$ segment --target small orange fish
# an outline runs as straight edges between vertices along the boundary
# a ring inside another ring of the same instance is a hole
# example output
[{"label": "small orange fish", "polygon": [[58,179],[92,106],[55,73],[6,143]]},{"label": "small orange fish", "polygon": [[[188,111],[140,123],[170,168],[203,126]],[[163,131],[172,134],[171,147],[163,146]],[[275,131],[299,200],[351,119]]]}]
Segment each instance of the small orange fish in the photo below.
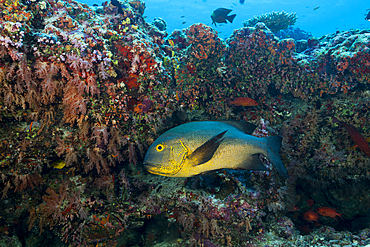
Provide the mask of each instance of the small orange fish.
[{"label": "small orange fish", "polygon": [[308,206],[311,207],[313,206],[314,202],[314,200],[313,199],[309,199],[306,201]]},{"label": "small orange fish", "polygon": [[328,207],[319,207],[321,208],[317,208],[316,211],[321,215],[327,217],[331,217],[335,219],[336,219],[336,216],[338,216],[343,219],[341,216],[342,214],[337,213],[336,210],[337,209],[333,209]]},{"label": "small orange fish", "polygon": [[301,209],[296,205],[290,209],[287,209],[291,212],[299,211]]},{"label": "small orange fish", "polygon": [[319,215],[313,211],[310,210],[308,211],[307,212],[303,214],[303,219],[307,221],[318,221],[319,217]]},{"label": "small orange fish", "polygon": [[350,135],[352,139],[356,144],[359,148],[359,149],[365,153],[370,157],[370,147],[363,136],[357,131],[355,127],[351,125],[344,122],[338,120],[337,118],[333,117],[333,121],[334,123],[338,123],[346,129]]},{"label": "small orange fish", "polygon": [[236,98],[232,101],[229,102],[230,105],[241,106],[256,106],[259,104],[254,100],[249,98],[243,97],[238,97]]}]

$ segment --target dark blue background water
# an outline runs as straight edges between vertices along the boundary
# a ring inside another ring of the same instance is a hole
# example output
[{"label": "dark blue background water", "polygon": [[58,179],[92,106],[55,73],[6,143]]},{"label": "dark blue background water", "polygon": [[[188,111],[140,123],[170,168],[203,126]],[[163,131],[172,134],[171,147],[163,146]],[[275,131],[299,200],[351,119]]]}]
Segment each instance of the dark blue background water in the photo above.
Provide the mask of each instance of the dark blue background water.
[{"label": "dark blue background water", "polygon": [[[253,16],[276,11],[297,12],[298,20],[294,26],[311,33],[317,37],[334,32],[337,30],[344,31],[353,28],[357,29],[370,28],[370,22],[365,20],[365,16],[369,12],[370,6],[370,0],[330,0],[326,1],[312,0],[287,0],[283,1],[275,0],[246,0],[242,6],[238,0],[146,0],[146,9],[144,15],[146,18],[147,22],[152,22],[154,17],[162,17],[167,23],[167,30],[170,34],[174,29],[180,29],[185,28],[194,23],[203,23],[209,25],[213,24],[210,17],[214,9],[221,7],[233,9],[231,13],[237,15],[233,23],[219,25],[215,28],[219,33],[222,38],[226,38],[231,34],[233,30],[242,27],[243,21],[253,18]],[[95,3],[101,4],[104,1],[86,0],[80,1],[91,5]],[[314,10],[317,6],[318,9]]]}]

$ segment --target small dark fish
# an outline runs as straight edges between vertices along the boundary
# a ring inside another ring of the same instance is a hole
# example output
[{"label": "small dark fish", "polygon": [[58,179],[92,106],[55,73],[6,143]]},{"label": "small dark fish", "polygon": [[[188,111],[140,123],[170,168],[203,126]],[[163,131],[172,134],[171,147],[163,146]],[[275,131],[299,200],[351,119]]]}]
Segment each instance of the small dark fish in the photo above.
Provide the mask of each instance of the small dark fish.
[{"label": "small dark fish", "polygon": [[186,17],[184,16],[184,15],[180,17],[182,18]]},{"label": "small dark fish", "polygon": [[313,9],[314,11],[320,8],[320,6],[318,6]]},{"label": "small dark fish", "polygon": [[181,23],[183,24],[182,25],[186,23],[185,21]]},{"label": "small dark fish", "polygon": [[217,26],[216,23],[227,23],[226,20],[227,20],[231,23],[232,23],[234,18],[235,18],[236,14],[235,14],[228,16],[228,14],[233,10],[224,8],[219,8],[214,11],[213,12],[211,16],[212,22],[213,25],[214,23],[216,27]]},{"label": "small dark fish", "polygon": [[370,21],[370,11],[365,18],[365,20],[366,20]]},{"label": "small dark fish", "polygon": [[100,6],[98,4],[93,4],[92,6],[96,7]]},{"label": "small dark fish", "polygon": [[239,0],[240,4],[244,4],[245,0]]},{"label": "small dark fish", "polygon": [[123,14],[123,9],[121,3],[117,0],[111,0],[111,3],[112,5],[117,7],[118,8],[118,12],[119,14]]}]

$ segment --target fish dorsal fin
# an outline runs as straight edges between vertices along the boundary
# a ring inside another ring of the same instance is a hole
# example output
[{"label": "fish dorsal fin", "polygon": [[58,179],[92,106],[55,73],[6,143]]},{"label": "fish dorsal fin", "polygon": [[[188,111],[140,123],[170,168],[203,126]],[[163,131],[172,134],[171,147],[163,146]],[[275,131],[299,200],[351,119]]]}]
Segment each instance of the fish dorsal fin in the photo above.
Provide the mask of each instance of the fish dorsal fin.
[{"label": "fish dorsal fin", "polygon": [[247,134],[251,135],[257,126],[251,123],[243,121],[231,120],[225,120],[221,121],[218,122],[220,122],[228,124],[239,129],[246,134]]},{"label": "fish dorsal fin", "polygon": [[210,139],[200,146],[193,152],[187,157],[187,162],[188,162],[193,166],[197,166],[205,163],[209,161],[213,156],[215,152],[221,143],[223,139],[223,135],[228,131],[226,130],[217,135]]},{"label": "fish dorsal fin", "polygon": [[[245,164],[245,169],[249,170],[262,171],[266,171],[268,170],[264,164],[262,162],[259,157],[259,154],[252,154]],[[243,167],[243,163],[241,166],[239,166],[240,169],[244,169]]]},{"label": "fish dorsal fin", "polygon": [[224,8],[220,8],[216,10],[219,10],[221,14],[229,15],[228,14],[233,10]]}]

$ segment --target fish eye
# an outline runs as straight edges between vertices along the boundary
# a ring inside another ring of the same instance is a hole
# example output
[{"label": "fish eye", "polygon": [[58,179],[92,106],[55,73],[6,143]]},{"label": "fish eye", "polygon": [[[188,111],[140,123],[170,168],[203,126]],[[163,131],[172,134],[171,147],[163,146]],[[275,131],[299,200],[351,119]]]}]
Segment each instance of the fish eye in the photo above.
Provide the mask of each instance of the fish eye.
[{"label": "fish eye", "polygon": [[160,152],[163,151],[164,147],[164,145],[162,144],[158,144],[156,147],[156,151]]}]

